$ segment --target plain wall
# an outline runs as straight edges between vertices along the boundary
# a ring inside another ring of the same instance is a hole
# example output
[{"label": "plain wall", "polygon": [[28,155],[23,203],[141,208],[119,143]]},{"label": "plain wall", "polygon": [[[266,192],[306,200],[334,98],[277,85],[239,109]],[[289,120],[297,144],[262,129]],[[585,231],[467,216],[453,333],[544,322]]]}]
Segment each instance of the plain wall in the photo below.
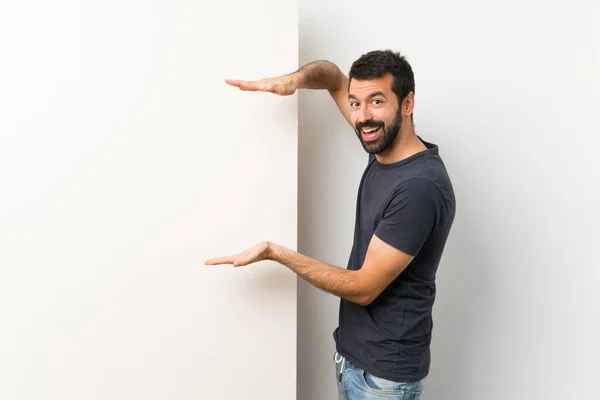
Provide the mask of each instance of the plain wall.
[{"label": "plain wall", "polygon": [[[238,269],[204,266],[205,259],[239,252],[262,240],[271,240],[295,249],[297,230],[297,99],[245,94],[223,83],[225,78],[251,78],[297,67],[297,3],[271,0],[210,2],[188,1],[151,2],[129,1],[2,1],[0,9],[0,400],[161,399],[294,399],[296,392],[296,277],[282,266],[266,263]],[[258,23],[269,9],[268,24]]]},{"label": "plain wall", "polygon": [[[368,5],[360,1],[306,0],[300,1],[300,65],[322,58],[336,63],[346,74],[354,60],[369,50],[391,48],[406,55],[414,70],[416,82],[415,131],[425,139],[438,144],[454,184],[458,205],[456,220],[438,273],[432,351],[432,370],[422,399],[468,400],[598,398],[596,381],[600,373],[600,290],[600,276],[596,252],[598,245],[600,162],[596,154],[600,129],[600,6],[590,0],[559,3],[538,1],[480,2],[473,1],[433,2],[384,1]],[[300,94],[299,250],[313,257],[345,267],[351,247],[357,188],[367,158],[352,128],[344,121],[326,92],[305,91]],[[338,299],[299,281],[299,400],[336,399],[332,332],[337,324]]]}]

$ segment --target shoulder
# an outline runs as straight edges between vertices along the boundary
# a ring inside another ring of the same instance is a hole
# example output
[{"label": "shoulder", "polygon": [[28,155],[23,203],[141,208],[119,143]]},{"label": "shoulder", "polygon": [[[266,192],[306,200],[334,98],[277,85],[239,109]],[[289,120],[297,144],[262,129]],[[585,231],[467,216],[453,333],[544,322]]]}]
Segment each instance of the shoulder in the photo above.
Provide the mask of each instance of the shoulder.
[{"label": "shoulder", "polygon": [[425,176],[419,176],[410,178],[400,181],[389,196],[387,203],[386,209],[403,209],[405,212],[418,214],[422,217],[428,214],[434,214],[438,220],[443,221],[454,214],[455,210],[454,199],[453,193],[447,187],[436,182],[436,180]]},{"label": "shoulder", "polygon": [[455,200],[453,185],[451,179],[444,163],[435,146],[435,151],[429,151],[416,162],[411,165],[409,170],[405,171],[403,180],[398,183],[397,191],[406,194],[408,193],[414,196],[432,196],[437,197],[445,203],[450,211],[453,209]]},{"label": "shoulder", "polygon": [[412,177],[400,181],[392,192],[390,198],[392,200],[405,199],[420,202],[428,200],[441,200],[442,198],[440,191],[436,184],[432,180],[425,177]]}]

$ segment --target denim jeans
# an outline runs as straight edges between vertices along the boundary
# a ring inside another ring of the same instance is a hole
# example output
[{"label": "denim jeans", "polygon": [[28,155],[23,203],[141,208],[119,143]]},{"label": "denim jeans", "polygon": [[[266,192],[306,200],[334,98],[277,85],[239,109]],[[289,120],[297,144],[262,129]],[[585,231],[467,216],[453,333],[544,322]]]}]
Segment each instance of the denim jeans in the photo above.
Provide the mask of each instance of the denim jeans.
[{"label": "denim jeans", "polygon": [[336,376],[338,387],[338,400],[420,400],[422,392],[424,388],[426,378],[416,382],[395,382],[371,375],[351,363],[344,357],[336,352],[334,358],[336,365]]}]

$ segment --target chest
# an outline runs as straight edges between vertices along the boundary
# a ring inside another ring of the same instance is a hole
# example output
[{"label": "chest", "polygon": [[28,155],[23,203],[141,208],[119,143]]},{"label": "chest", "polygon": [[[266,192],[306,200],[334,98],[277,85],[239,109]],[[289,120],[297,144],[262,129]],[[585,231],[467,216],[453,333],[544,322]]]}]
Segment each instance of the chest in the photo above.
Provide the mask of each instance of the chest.
[{"label": "chest", "polygon": [[379,171],[375,169],[368,169],[365,173],[359,192],[357,220],[359,228],[365,237],[371,237],[376,228],[385,214],[387,208],[396,188],[400,178],[398,174],[394,174],[387,171]]}]

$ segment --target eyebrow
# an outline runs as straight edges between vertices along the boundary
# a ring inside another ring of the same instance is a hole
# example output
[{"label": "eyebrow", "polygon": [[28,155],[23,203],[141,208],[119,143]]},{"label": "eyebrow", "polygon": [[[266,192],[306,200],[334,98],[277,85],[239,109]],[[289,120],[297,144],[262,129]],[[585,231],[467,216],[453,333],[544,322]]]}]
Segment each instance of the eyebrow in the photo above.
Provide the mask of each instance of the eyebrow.
[{"label": "eyebrow", "polygon": [[[387,98],[386,97],[383,92],[379,91],[377,91],[372,93],[366,98],[369,99],[370,99],[377,96],[381,96],[385,98]],[[357,97],[352,94],[349,94],[348,99],[352,99],[357,100]]]}]

